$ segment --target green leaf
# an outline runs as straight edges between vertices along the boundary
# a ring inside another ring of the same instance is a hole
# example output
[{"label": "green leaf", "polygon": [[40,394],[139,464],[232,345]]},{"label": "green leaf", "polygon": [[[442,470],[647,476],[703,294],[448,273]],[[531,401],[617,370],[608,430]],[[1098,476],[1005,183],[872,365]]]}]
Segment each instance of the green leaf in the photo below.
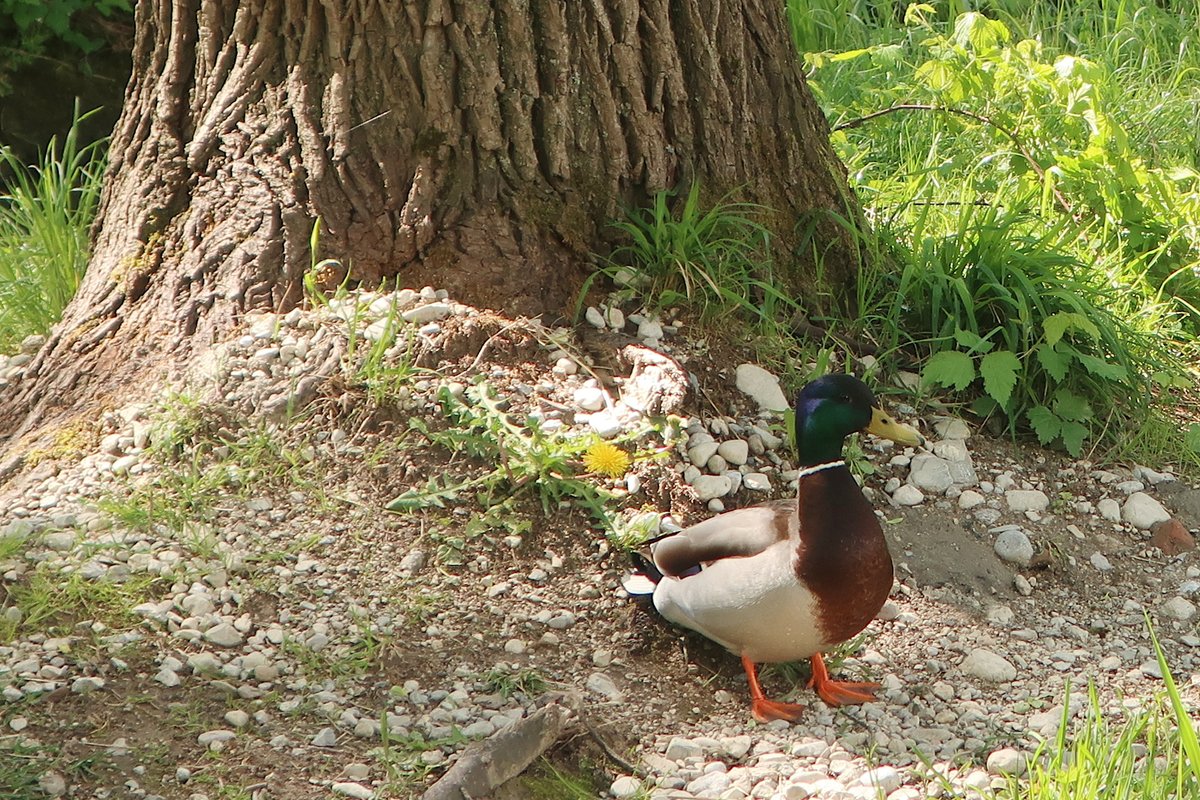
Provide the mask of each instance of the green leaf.
[{"label": "green leaf", "polygon": [[930,358],[922,372],[922,379],[927,383],[944,386],[952,386],[958,391],[964,390],[976,377],[974,365],[971,358],[967,354],[957,351],[948,350],[937,353]]},{"label": "green leaf", "polygon": [[1034,431],[1042,445],[1047,445],[1060,435],[1062,427],[1062,421],[1047,407],[1043,405],[1038,405],[1029,410],[1026,414]]},{"label": "green leaf", "polygon": [[987,353],[994,348],[994,344],[986,339],[973,332],[959,328],[955,330],[954,338],[957,344],[966,349],[968,353]]},{"label": "green leaf", "polygon": [[1061,435],[1064,446],[1070,455],[1077,458],[1081,455],[1083,441],[1086,439],[1089,432],[1087,427],[1078,422],[1072,421],[1063,421],[1062,426]]},{"label": "green leaf", "polygon": [[1125,380],[1127,376],[1126,370],[1121,366],[1107,362],[1097,357],[1081,353],[1077,355],[1078,361],[1094,376],[1117,381]]},{"label": "green leaf", "polygon": [[1095,324],[1084,315],[1072,312],[1058,312],[1047,317],[1043,322],[1043,328],[1047,344],[1053,345],[1057,343],[1070,328],[1087,334],[1093,339],[1099,340],[1101,334]]},{"label": "green leaf", "polygon": [[1200,423],[1193,423],[1187,430],[1185,434],[1185,445],[1194,452],[1200,453]]},{"label": "green leaf", "polygon": [[1017,380],[1017,375],[1021,368],[1021,362],[1013,352],[1005,350],[1000,350],[985,355],[980,362],[979,371],[983,378],[985,391],[998,402],[1000,406],[1007,407]]},{"label": "green leaf", "polygon": [[1084,398],[1066,389],[1059,389],[1055,394],[1053,404],[1054,413],[1064,421],[1084,421],[1092,418],[1093,412],[1088,401]]},{"label": "green leaf", "polygon": [[1057,384],[1067,376],[1070,355],[1059,351],[1046,343],[1040,343],[1034,349],[1035,355],[1039,363]]}]

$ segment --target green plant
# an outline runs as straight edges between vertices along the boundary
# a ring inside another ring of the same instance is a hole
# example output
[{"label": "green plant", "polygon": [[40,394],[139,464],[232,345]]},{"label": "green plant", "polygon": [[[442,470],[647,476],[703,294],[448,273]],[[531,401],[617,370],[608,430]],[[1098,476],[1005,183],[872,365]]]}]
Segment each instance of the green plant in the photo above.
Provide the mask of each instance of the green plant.
[{"label": "green plant", "polygon": [[[533,768],[516,780],[522,797],[532,800],[589,800],[604,795],[606,785],[599,774],[585,763],[574,764],[571,770],[557,766],[548,758],[543,757]],[[631,800],[642,800],[649,795],[639,791]]]},{"label": "green plant", "polygon": [[432,443],[456,454],[462,454],[491,467],[478,477],[455,480],[433,475],[422,488],[409,489],[388,503],[387,510],[404,512],[441,507],[469,493],[485,511],[499,511],[477,517],[476,534],[490,526],[510,524],[513,502],[523,494],[534,494],[547,514],[566,502],[577,502],[603,523],[609,518],[603,504],[607,493],[601,487],[580,477],[580,459],[597,438],[544,431],[536,418],[517,419],[506,411],[503,403],[485,381],[468,387],[462,400],[443,387],[440,397],[449,425],[436,431],[416,416],[408,424]]},{"label": "green plant", "polygon": [[20,67],[51,54],[61,58],[93,52],[104,44],[94,20],[98,17],[106,20],[126,17],[132,26],[132,5],[130,0],[0,0],[0,37],[6,44],[0,51],[0,96],[9,93],[11,75]]},{"label": "green plant", "polygon": [[10,148],[0,146],[0,174],[6,174],[0,199],[0,353],[12,351],[26,335],[47,333],[78,288],[89,257],[88,231],[97,206],[105,158],[105,140],[84,145],[79,142],[79,124],[91,114],[79,115],[77,107],[74,122],[61,143],[53,137],[35,166],[24,166]]},{"label": "green plant", "polygon": [[11,641],[30,632],[57,634],[69,632],[76,622],[94,620],[113,626],[133,620],[131,608],[147,600],[159,581],[157,577],[135,575],[121,582],[106,580],[89,580],[76,573],[64,573],[47,566],[40,566],[6,588],[5,607],[19,609],[19,617],[0,616],[0,640]]},{"label": "green plant", "polygon": [[489,671],[483,678],[483,684],[486,691],[499,694],[506,699],[511,697],[515,694],[520,693],[532,698],[545,691],[547,684],[546,680],[538,671],[531,669],[513,670],[506,668],[498,667]]},{"label": "green plant", "polygon": [[630,240],[612,251],[604,268],[590,276],[580,296],[582,301],[592,281],[600,274],[628,287],[622,291],[658,309],[681,304],[698,307],[706,318],[732,311],[765,321],[774,320],[780,308],[793,308],[795,303],[776,286],[771,271],[769,232],[753,218],[764,210],[754,204],[733,202],[723,199],[707,210],[702,207],[700,184],[692,183],[676,214],[673,210],[673,192],[656,192],[648,208],[627,211],[625,218],[612,224]]}]

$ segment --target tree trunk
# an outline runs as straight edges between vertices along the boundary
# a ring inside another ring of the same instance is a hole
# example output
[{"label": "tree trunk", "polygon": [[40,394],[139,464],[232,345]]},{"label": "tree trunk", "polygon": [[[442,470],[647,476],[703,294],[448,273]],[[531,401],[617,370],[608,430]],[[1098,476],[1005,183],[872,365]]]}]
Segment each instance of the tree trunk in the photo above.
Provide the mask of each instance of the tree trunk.
[{"label": "tree trunk", "polygon": [[[773,209],[767,222],[783,255],[792,255],[800,216],[815,210],[855,217],[843,171],[828,143],[828,128],[804,82],[778,0],[426,0],[420,3],[349,0],[142,0],[137,6],[132,76],[113,138],[90,266],[78,294],[21,381],[0,395],[0,436],[10,436],[6,456],[20,456],[32,435],[65,416],[112,406],[116,396],[150,386],[233,329],[249,309],[285,310],[302,301],[302,277],[317,257],[340,259],[354,281],[444,286],[463,301],[516,313],[562,313],[586,272],[587,256],[612,244],[607,221],[656,192],[700,182],[706,197],[734,196]],[[825,246],[822,277],[834,297],[851,285],[856,264],[853,249],[838,227],[829,223],[815,238]],[[793,290],[815,297],[812,266],[788,257]],[[310,234],[318,218],[322,227],[321,254],[310,253]]]}]

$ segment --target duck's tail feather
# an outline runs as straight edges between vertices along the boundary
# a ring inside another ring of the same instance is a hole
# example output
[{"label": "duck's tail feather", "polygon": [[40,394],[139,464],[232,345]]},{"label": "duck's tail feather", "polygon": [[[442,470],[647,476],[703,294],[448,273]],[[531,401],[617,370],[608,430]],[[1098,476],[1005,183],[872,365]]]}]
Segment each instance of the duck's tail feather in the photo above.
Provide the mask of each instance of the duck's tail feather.
[{"label": "duck's tail feather", "polygon": [[632,550],[629,555],[634,567],[634,572],[623,580],[622,585],[626,592],[632,596],[652,595],[656,586],[663,577],[662,572],[654,565],[652,561],[640,553]]}]

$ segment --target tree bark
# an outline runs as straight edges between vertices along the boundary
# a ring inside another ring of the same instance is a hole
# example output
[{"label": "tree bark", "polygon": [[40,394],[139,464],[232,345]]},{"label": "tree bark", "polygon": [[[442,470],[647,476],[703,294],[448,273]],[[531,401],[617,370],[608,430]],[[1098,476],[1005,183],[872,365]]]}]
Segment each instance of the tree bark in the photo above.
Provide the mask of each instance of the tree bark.
[{"label": "tree bark", "polygon": [[[797,258],[799,220],[810,214],[857,215],[841,166],[829,146],[827,125],[806,86],[777,0],[426,0],[420,3],[353,0],[142,0],[137,5],[133,72],[112,142],[90,265],[79,293],[20,383],[0,393],[0,436],[9,436],[7,456],[19,455],[32,436],[65,415],[87,413],[173,374],[195,354],[228,334],[250,309],[288,309],[302,301],[302,276],[318,257],[340,259],[356,282],[448,287],[459,300],[516,313],[562,313],[586,274],[589,254],[611,247],[609,220],[658,191],[700,184],[709,200],[727,195],[764,206],[791,290],[817,300],[813,262]],[[836,297],[853,286],[855,250],[838,225],[819,226],[824,291]],[[320,219],[322,253],[309,252],[310,233]]]}]

